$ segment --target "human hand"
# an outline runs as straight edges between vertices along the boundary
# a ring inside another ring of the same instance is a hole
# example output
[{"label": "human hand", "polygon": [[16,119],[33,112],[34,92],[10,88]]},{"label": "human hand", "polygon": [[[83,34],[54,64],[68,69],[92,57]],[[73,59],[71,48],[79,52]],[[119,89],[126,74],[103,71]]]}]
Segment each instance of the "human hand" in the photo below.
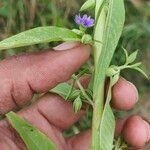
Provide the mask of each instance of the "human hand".
[{"label": "human hand", "polygon": [[[54,51],[46,50],[46,51],[16,56],[1,61],[0,66],[0,83],[1,87],[0,94],[0,114],[4,114],[9,111],[13,109],[19,108],[26,103],[30,101],[34,93],[46,93],[50,89],[56,86],[58,83],[63,82],[68,80],[74,72],[78,70],[80,66],[84,64],[89,57],[90,53],[90,46],[86,46],[78,43],[66,43],[54,49],[61,50],[66,50],[64,51]],[[83,108],[79,113],[75,114],[72,109],[72,104],[63,100],[62,98],[56,95],[48,93],[41,96],[37,102],[30,106],[19,111],[18,110],[18,114],[39,129],[51,139],[55,142],[59,150],[88,150],[90,146],[91,136],[91,131],[89,130],[85,132],[66,139],[63,136],[62,132],[69,128],[76,122],[85,115],[85,111]],[[116,120],[116,137],[122,132],[125,139],[132,147],[136,148],[140,148],[144,146],[146,142],[148,142],[150,138],[150,127],[148,123],[143,120],[140,116],[132,116],[125,120]],[[135,86],[131,83],[122,78],[120,78],[116,85],[113,88],[113,95],[112,106],[118,109],[125,110],[131,109],[136,103],[138,98],[138,94]],[[27,150],[25,145],[15,130],[11,126],[7,120],[2,120],[0,123],[0,148],[3,150]]]}]

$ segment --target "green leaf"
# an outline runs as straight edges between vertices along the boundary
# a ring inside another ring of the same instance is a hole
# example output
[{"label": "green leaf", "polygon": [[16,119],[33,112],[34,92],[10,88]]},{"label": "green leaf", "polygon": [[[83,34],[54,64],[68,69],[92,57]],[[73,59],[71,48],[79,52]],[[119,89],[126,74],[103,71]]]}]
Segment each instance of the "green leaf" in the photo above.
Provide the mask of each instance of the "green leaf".
[{"label": "green leaf", "polygon": [[139,67],[142,63],[143,62],[139,62],[137,63],[136,63],[132,65],[130,65],[134,68],[135,67]]},{"label": "green leaf", "polygon": [[108,14],[107,19],[107,20],[104,33],[105,33],[103,37],[103,44],[101,53],[99,58],[98,63],[96,67],[96,79],[98,79],[99,80],[95,80],[95,86],[94,88],[99,86],[101,81],[105,78],[105,73],[107,69],[108,68],[114,53],[121,35],[123,29],[125,18],[125,13],[124,4],[123,0],[109,0]]},{"label": "green leaf", "polygon": [[81,36],[85,35],[83,34],[85,33],[78,29],[72,29],[72,31]]},{"label": "green leaf", "polygon": [[[102,41],[102,45],[95,43],[94,48],[95,46],[95,70],[94,85],[93,94],[95,103],[94,103],[93,124],[93,132],[92,138],[93,141],[92,146],[93,150],[112,150],[114,134],[115,122],[114,116],[111,109],[109,104],[110,100],[108,97],[104,106],[104,84],[106,73],[106,71],[109,66],[114,53],[116,48],[123,29],[125,18],[124,0],[109,0],[108,2],[109,4],[106,10],[106,5],[101,12],[101,14],[98,18],[98,19],[95,32],[95,39]],[[98,8],[102,8],[98,5],[103,2],[98,0],[96,2],[96,8],[97,8],[96,12],[99,12]],[[105,17],[107,13],[107,20],[105,24]],[[104,30],[102,30],[102,25],[104,24]],[[102,40],[100,34],[103,34]],[[98,20],[101,19],[101,22]],[[108,12],[105,11],[108,10]],[[103,110],[104,107],[104,112]]]},{"label": "green leaf", "polygon": [[59,84],[54,88],[49,91],[59,95],[60,96],[65,99],[66,99],[67,95],[68,97],[68,93],[72,88],[72,86],[66,83],[63,83]]},{"label": "green leaf", "polygon": [[82,101],[79,95],[74,101],[73,104],[73,108],[75,113],[78,113],[80,110],[82,106]]},{"label": "green leaf", "polygon": [[80,41],[81,39],[81,37],[72,31],[68,29],[64,28],[57,27],[53,26],[48,26],[46,27],[39,27],[25,31],[16,35],[6,39],[0,42],[0,50],[8,49],[13,48],[21,47],[26,46],[37,44],[43,43],[47,43],[57,41]]},{"label": "green leaf", "polygon": [[149,78],[145,72],[140,68],[138,67],[133,67],[135,68],[130,68],[136,70],[146,77],[148,80]]},{"label": "green leaf", "polygon": [[21,138],[22,138],[28,149],[29,150],[55,150],[57,149],[55,144],[45,135],[36,128],[34,127],[26,121],[22,119],[16,114],[13,112],[9,112],[6,116],[14,129],[18,132]]},{"label": "green leaf", "polygon": [[67,95],[65,99],[68,100],[71,96],[74,90],[74,88],[76,80],[74,78],[71,85],[71,88],[69,90]]},{"label": "green leaf", "polygon": [[128,54],[128,53],[126,49],[122,47],[123,50],[125,55],[126,61],[127,64]]},{"label": "green leaf", "polygon": [[81,93],[82,92],[78,89],[77,89],[74,87],[66,83],[61,83],[59,84],[54,88],[49,91],[56,94],[57,94],[63,98],[63,99],[68,100],[73,100],[77,98]]},{"label": "green leaf", "polygon": [[107,95],[107,97],[104,109],[102,118],[101,122],[100,131],[100,148],[103,150],[112,150],[113,148],[113,141],[115,129],[115,118],[113,112],[111,108],[110,103],[112,96],[112,92],[111,94],[112,87],[119,78],[119,74],[115,75],[115,77],[111,77],[110,79],[110,83]]},{"label": "green leaf", "polygon": [[130,55],[129,56],[127,59],[127,64],[130,64],[134,62],[137,56],[138,52],[138,50],[134,52]]},{"label": "green leaf", "polygon": [[[107,103],[105,106],[103,113],[103,117],[104,116],[101,121],[101,124],[105,124],[102,126],[100,126],[101,133],[100,138],[102,138],[102,140],[100,142],[100,146],[102,150],[104,149],[105,150],[112,150],[113,148],[113,142],[115,127],[115,118],[111,108],[109,104]],[[109,140],[111,141],[108,141]]]},{"label": "green leaf", "polygon": [[94,8],[95,6],[95,0],[87,0],[82,6],[80,9],[80,11],[83,11]]},{"label": "green leaf", "polygon": [[[108,14],[107,19],[106,25],[104,33],[103,49],[100,56],[98,64],[98,69],[97,75],[100,76],[95,79],[98,79],[97,84],[95,82],[96,87],[99,87],[99,83],[100,85],[102,81],[105,80],[105,73],[107,69],[108,68],[114,53],[120,37],[123,29],[125,18],[124,0],[109,0]],[[112,150],[113,144],[114,133],[115,127],[115,119],[111,108],[109,102],[110,104],[111,96],[111,87],[110,85],[110,90],[107,97],[102,116],[102,120],[100,126],[100,148],[103,150]]]},{"label": "green leaf", "polygon": [[92,41],[92,36],[88,34],[84,34],[81,40],[82,43],[87,44],[92,44],[93,40]]}]

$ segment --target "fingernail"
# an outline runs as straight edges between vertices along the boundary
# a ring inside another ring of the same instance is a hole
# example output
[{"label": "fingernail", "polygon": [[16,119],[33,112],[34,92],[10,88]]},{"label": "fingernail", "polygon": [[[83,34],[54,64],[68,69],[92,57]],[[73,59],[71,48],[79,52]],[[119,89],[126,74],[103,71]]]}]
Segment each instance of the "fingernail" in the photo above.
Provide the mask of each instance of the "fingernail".
[{"label": "fingernail", "polygon": [[53,48],[54,50],[59,51],[68,50],[76,47],[80,45],[80,42],[65,42]]},{"label": "fingernail", "polygon": [[150,125],[147,121],[143,120],[144,123],[146,127],[147,139],[146,143],[147,142],[150,140]]}]

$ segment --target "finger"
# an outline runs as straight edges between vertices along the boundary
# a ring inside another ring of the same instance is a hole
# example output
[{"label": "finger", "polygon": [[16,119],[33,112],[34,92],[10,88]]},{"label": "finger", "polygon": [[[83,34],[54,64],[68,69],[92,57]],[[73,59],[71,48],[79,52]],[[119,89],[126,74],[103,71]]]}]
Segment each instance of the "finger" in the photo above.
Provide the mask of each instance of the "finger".
[{"label": "finger", "polygon": [[86,46],[81,44],[78,46],[68,50],[64,51],[52,51],[48,50],[43,52],[33,53],[12,57],[1,62],[0,65],[0,83],[1,87],[0,96],[0,114],[3,114],[14,108],[18,105],[22,105],[26,103],[26,102],[30,100],[34,92],[38,92],[39,93],[44,92],[55,86],[59,83],[68,80],[73,73],[77,70],[78,70],[81,65],[85,63],[85,62],[88,58],[90,54],[90,46]]},{"label": "finger", "polygon": [[120,110],[128,110],[132,109],[138,100],[138,93],[136,87],[130,82],[121,77],[120,78],[116,84],[114,86],[112,90],[112,99],[111,103],[113,108]]},{"label": "finger", "polygon": [[[38,100],[38,101],[31,106],[25,109],[18,112],[19,115],[26,120],[36,127],[42,132],[48,136],[51,140],[55,142],[59,149],[62,149],[63,146],[65,150],[65,148],[66,142],[63,136],[62,131],[69,128],[82,117],[85,115],[85,111],[83,110],[82,110],[78,113],[74,113],[72,107],[72,103],[65,101],[60,97],[56,95],[51,94],[47,94],[43,96]],[[0,129],[3,128],[3,130],[8,137],[12,138],[12,134],[13,135],[17,133],[13,130],[11,128],[8,122],[6,120],[0,122]],[[16,135],[15,136],[12,140],[15,141],[17,141],[17,145],[20,145],[20,147],[24,146],[24,145],[20,139],[18,142],[18,139]]]},{"label": "finger", "polygon": [[0,146],[1,150],[18,150],[22,149],[23,150],[23,147],[20,147],[20,148],[13,142],[15,141],[13,141],[8,137],[4,134],[3,135],[3,131],[1,131],[0,134]]},{"label": "finger", "polygon": [[139,116],[132,116],[128,118],[125,123],[123,129],[123,135],[125,139],[132,147],[137,148],[143,148],[145,145],[150,139],[150,125],[144,120]]},{"label": "finger", "polygon": [[[127,142],[133,147],[137,149],[142,148],[146,145],[144,144],[150,140],[150,127],[147,122],[144,121],[141,117],[137,116],[132,116],[128,118],[126,122],[126,119],[122,120],[117,120],[118,131],[115,132],[119,132],[118,135],[121,134],[122,128],[124,131],[124,137]],[[70,148],[74,150],[90,149],[91,139],[91,131],[87,131],[87,132],[79,134],[68,139],[68,143],[69,147]]]},{"label": "finger", "polygon": [[[82,117],[85,115],[85,110],[82,110],[78,113],[74,113],[73,109],[72,108],[72,103],[64,100],[59,96],[52,94],[46,94],[40,98],[38,102],[31,106],[26,110],[20,111],[21,115],[24,114],[24,115],[29,117],[34,119],[30,114],[34,114],[33,113],[29,113],[29,116],[28,116],[28,112],[31,111],[31,112],[34,111],[38,113],[44,117],[46,119],[52,124],[57,127],[57,128],[61,130],[65,130],[69,128],[70,127]],[[40,120],[39,123],[40,125]]]},{"label": "finger", "polygon": [[[53,125],[57,127],[58,129],[62,131],[67,129],[70,127],[82,117],[85,115],[85,110],[82,110],[78,113],[74,113],[73,109],[72,108],[72,103],[67,101],[63,100],[60,96],[49,93],[44,95],[38,100],[38,101],[31,106],[18,112],[19,116],[20,115],[30,122],[35,125],[39,128],[44,128],[44,124],[40,122],[44,122],[42,120],[48,121],[48,123]],[[42,118],[43,119],[41,120],[40,118]]]},{"label": "finger", "polygon": [[[135,86],[130,82],[121,77],[120,78],[117,83],[113,86],[112,93],[113,91],[112,95],[112,99],[111,103],[113,108],[121,110],[128,110],[134,107],[134,106],[138,100],[138,92]],[[83,88],[87,88],[90,81],[90,76],[88,75],[81,77],[80,80],[81,84],[85,87]]]},{"label": "finger", "polygon": [[90,150],[91,144],[91,132],[89,129],[88,131],[78,134],[68,139],[67,140],[68,149],[71,150]]},{"label": "finger", "polygon": [[127,120],[125,119],[118,119],[116,120],[115,133],[115,138],[117,138],[121,135],[125,121]]}]

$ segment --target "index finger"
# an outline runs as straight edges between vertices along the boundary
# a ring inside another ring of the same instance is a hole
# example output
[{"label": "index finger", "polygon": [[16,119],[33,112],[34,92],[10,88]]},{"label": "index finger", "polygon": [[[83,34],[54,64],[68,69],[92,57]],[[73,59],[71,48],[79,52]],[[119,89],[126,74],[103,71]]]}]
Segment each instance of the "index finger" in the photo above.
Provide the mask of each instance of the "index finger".
[{"label": "index finger", "polygon": [[40,93],[45,92],[57,85],[58,83],[63,82],[69,79],[72,74],[79,69],[80,66],[84,64],[87,59],[89,58],[90,52],[91,47],[87,45],[87,46],[80,44],[72,48],[65,51],[54,51],[48,50],[40,52],[25,54],[17,56],[12,57],[4,60],[0,62],[0,83],[1,87],[0,94],[0,114],[3,114],[19,106],[24,104],[31,99],[34,93]]}]

